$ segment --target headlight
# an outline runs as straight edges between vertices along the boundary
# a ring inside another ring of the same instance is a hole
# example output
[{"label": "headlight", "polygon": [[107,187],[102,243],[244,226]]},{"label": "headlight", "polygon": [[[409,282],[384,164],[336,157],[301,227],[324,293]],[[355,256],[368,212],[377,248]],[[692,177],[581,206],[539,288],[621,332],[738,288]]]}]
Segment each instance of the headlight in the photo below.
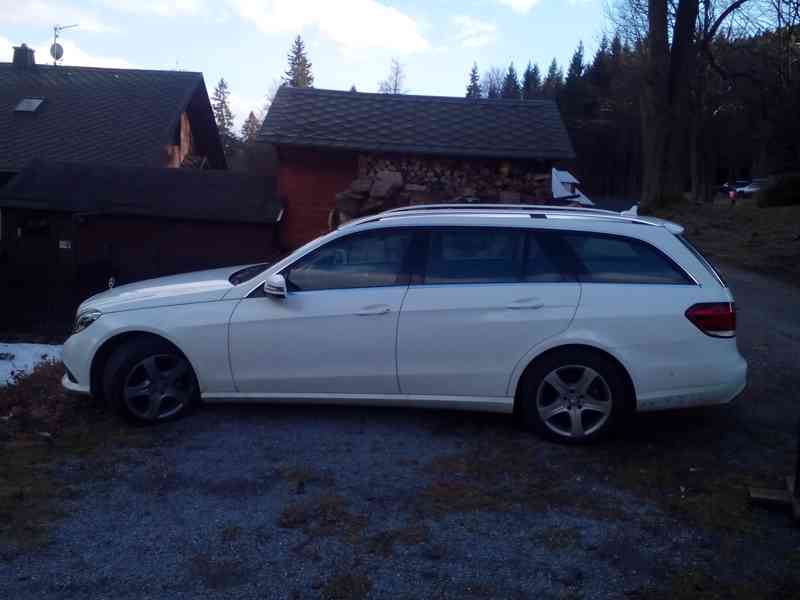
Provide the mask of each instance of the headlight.
[{"label": "headlight", "polygon": [[76,316],[73,330],[73,334],[78,333],[88,327],[99,318],[103,314],[97,310],[88,310],[80,313]]}]

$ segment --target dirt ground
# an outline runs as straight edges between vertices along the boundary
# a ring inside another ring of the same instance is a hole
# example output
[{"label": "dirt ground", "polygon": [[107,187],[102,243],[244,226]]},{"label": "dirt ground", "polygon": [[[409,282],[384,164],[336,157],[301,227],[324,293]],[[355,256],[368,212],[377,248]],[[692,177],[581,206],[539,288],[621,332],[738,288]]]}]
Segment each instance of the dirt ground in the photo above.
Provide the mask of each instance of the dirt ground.
[{"label": "dirt ground", "polygon": [[[671,598],[800,598],[800,531],[787,514],[748,506],[747,485],[779,486],[793,467],[800,402],[800,289],[728,266],[724,270],[740,309],[739,345],[750,364],[750,388],[737,403],[723,408],[636,416],[615,439],[589,448],[559,447],[517,430],[505,416],[435,411],[299,406],[208,406],[190,418],[158,428],[132,429],[82,410],[81,428],[65,430],[49,442],[29,436],[25,446],[10,447],[8,430],[0,464],[0,598],[167,598],[461,598]],[[9,474],[27,464],[30,476],[13,490]],[[57,393],[40,382],[38,394]]]},{"label": "dirt ground", "polygon": [[714,204],[685,204],[676,208],[656,210],[656,215],[684,225],[688,237],[708,255],[717,261],[779,278],[790,283],[800,284],[800,206],[759,208],[752,199],[740,199],[733,207],[728,199],[718,198]]}]

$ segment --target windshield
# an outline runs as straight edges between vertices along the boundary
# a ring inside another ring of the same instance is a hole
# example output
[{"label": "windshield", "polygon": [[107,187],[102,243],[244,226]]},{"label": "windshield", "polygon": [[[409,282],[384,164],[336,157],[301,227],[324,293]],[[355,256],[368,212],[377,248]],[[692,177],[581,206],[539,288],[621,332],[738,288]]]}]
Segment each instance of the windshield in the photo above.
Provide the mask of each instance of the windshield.
[{"label": "windshield", "polygon": [[229,282],[233,285],[238,285],[250,280],[264,272],[272,263],[261,263],[255,265],[249,266],[239,270],[232,274],[229,278]]}]

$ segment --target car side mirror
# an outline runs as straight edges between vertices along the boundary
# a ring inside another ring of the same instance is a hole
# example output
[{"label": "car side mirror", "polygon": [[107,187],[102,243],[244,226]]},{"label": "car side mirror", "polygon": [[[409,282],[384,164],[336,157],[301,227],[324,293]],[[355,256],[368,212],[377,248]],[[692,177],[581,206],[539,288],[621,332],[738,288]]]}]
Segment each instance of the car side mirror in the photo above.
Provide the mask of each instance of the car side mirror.
[{"label": "car side mirror", "polygon": [[273,274],[264,282],[264,292],[268,295],[278,297],[287,297],[287,288],[284,276],[280,274]]}]

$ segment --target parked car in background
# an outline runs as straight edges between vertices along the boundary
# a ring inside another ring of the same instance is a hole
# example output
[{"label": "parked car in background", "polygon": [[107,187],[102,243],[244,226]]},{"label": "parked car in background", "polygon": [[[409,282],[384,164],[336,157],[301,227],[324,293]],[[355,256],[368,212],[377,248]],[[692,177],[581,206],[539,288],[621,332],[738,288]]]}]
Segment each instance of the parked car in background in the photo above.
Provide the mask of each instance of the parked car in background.
[{"label": "parked car in background", "polygon": [[278,263],[192,273],[117,287],[86,300],[77,311],[74,332],[64,345],[65,387],[71,391],[102,396],[122,414],[135,421],[156,422],[186,414],[196,402],[304,402],[433,407],[513,413],[522,423],[556,441],[588,442],[608,433],[628,412],[728,403],[745,388],[747,364],[737,350],[735,309],[731,292],[711,265],[683,238],[681,226],[649,217],[591,209],[540,206],[467,204],[405,207],[354,221],[304,246]]},{"label": "parked car in background", "polygon": [[747,185],[741,188],[737,189],[737,194],[743,197],[747,198],[751,197],[766,187],[767,183],[767,179],[755,179]]},{"label": "parked car in background", "polygon": [[732,183],[726,182],[720,188],[720,193],[725,196],[729,195],[731,191],[736,191],[737,193],[742,189],[743,189],[752,183],[750,180],[736,180]]}]

